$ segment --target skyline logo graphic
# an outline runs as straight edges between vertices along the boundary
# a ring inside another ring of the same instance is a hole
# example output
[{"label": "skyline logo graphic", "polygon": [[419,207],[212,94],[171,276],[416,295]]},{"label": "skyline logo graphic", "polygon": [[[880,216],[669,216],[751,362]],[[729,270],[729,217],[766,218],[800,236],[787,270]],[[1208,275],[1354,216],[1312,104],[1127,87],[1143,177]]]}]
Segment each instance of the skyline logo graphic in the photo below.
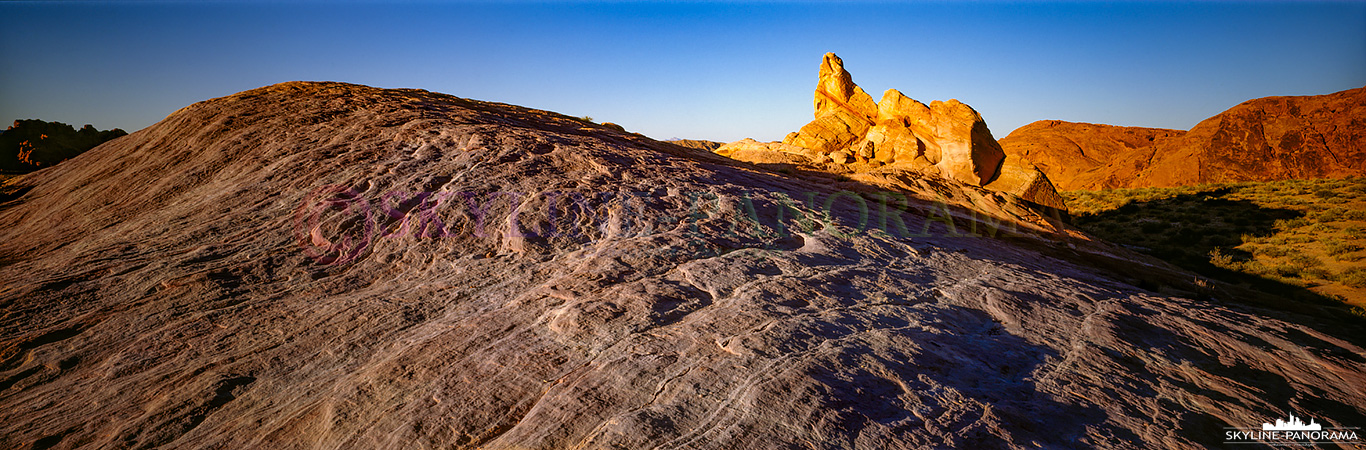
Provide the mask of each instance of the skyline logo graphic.
[{"label": "skyline logo graphic", "polygon": [[1274,447],[1287,446],[1304,446],[1320,444],[1359,445],[1364,443],[1358,435],[1359,427],[1325,427],[1313,418],[1308,418],[1308,424],[1302,417],[1298,417],[1293,413],[1288,413],[1288,419],[1276,419],[1273,423],[1265,422],[1259,427],[1224,427],[1224,444],[1260,444]]},{"label": "skyline logo graphic", "polygon": [[1300,419],[1290,413],[1288,421],[1284,421],[1277,419],[1274,424],[1268,423],[1263,423],[1262,430],[1267,431],[1322,431],[1322,426],[1316,422],[1311,418],[1308,424],[1303,423]]}]

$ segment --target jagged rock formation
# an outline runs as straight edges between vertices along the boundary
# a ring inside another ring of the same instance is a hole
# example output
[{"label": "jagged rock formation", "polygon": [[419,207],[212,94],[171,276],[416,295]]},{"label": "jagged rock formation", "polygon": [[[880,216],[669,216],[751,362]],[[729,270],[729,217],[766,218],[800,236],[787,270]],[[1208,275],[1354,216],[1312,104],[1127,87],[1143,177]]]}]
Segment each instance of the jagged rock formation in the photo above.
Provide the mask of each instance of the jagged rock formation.
[{"label": "jagged rock formation", "polygon": [[784,143],[813,150],[817,153],[829,155],[844,151],[870,128],[879,109],[872,98],[852,81],[852,77],[843,67],[842,61],[832,53],[827,53],[823,58],[814,97],[815,118]]},{"label": "jagged rock formation", "polygon": [[[747,140],[723,146],[716,151],[725,156],[756,163],[775,162],[796,155],[809,162],[822,165],[833,164],[836,173],[847,169],[856,173],[899,170],[938,176],[1018,196],[1034,204],[1063,211],[1067,207],[1046,176],[1024,158],[1007,158],[978,112],[956,100],[931,102],[928,106],[890,88],[877,103],[855,83],[838,56],[828,52],[823,58],[814,97],[815,119],[787,137],[780,143],[763,143]],[[1001,173],[1010,173],[1009,181],[994,183]]]},{"label": "jagged rock formation", "polygon": [[1008,152],[1021,154],[1035,161],[1062,190],[1176,186],[1207,183],[1341,177],[1366,174],[1366,96],[1366,87],[1326,95],[1273,97],[1250,100],[1205,120],[1188,131],[1042,121],[1022,127],[999,141]]},{"label": "jagged rock formation", "polygon": [[78,131],[70,125],[58,122],[48,122],[40,120],[16,120],[10,127],[0,134],[0,171],[19,172],[29,172],[52,165],[71,158],[104,142],[126,135],[125,131],[116,128],[111,130],[101,131],[88,124]]},{"label": "jagged rock formation", "polygon": [[[1182,448],[1219,446],[1225,427],[1248,427],[1293,413],[1332,428],[1366,424],[1366,364],[1359,325],[1304,316],[1317,305],[1283,313],[1188,297],[1192,275],[1083,237],[985,218],[978,211],[907,199],[904,191],[858,193],[858,182],[789,176],[552,113],[413,90],[386,90],[335,83],[285,83],[191,105],[145,129],[18,180],[29,190],[0,210],[0,448],[450,448],[454,449],[667,448]],[[1132,286],[1140,272],[1164,281],[1159,293]],[[1004,195],[967,186],[961,191],[988,199]],[[1236,287],[1221,286],[1210,295],[1242,297]],[[923,176],[914,183],[963,184]]]}]

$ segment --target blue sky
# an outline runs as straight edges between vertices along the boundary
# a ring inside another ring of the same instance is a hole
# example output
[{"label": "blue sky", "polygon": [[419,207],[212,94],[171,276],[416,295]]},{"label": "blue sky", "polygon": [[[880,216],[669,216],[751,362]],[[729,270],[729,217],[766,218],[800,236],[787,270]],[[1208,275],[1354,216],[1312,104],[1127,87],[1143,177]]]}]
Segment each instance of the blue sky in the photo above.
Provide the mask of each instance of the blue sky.
[{"label": "blue sky", "polygon": [[681,137],[730,141],[748,137],[774,141],[810,120],[812,91],[822,53],[839,53],[857,82],[876,98],[890,87],[922,101],[957,98],[979,110],[997,138],[1031,121],[1049,119],[1184,129],[1239,102],[1263,96],[1324,94],[1366,85],[1366,2],[1039,3],[1035,2],[767,2],[763,3],[657,2],[570,3],[306,2],[279,3],[222,1],[207,4],[171,2],[0,2],[0,120],[35,118],[135,131],[190,103],[282,81],[334,80],[384,87],[414,87],[476,99],[504,102],[614,122],[658,139]]}]

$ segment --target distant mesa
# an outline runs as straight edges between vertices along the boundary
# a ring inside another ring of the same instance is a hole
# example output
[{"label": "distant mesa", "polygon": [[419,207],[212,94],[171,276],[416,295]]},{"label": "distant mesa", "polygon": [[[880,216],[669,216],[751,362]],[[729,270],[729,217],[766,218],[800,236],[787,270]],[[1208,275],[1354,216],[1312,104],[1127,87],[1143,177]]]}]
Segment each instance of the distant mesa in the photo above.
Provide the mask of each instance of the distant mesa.
[{"label": "distant mesa", "polygon": [[1268,97],[1247,101],[1197,124],[1191,131],[1078,123],[1051,120],[1034,122],[1018,129],[999,141],[1005,152],[1029,158],[1062,190],[1161,187],[1210,183],[1341,177],[1366,175],[1366,87],[1326,95]]},{"label": "distant mesa", "polygon": [[1007,154],[996,141],[979,113],[957,100],[934,101],[927,105],[889,88],[877,102],[855,83],[838,56],[827,52],[822,60],[813,102],[815,119],[779,142],[764,143],[748,139],[720,146],[715,152],[735,159],[757,163],[789,163],[814,165],[829,171],[881,175],[897,173],[951,180],[1017,196],[1033,205],[1065,210],[1066,206],[1047,177],[1026,158]]},{"label": "distant mesa", "polygon": [[123,130],[117,128],[105,131],[98,130],[88,124],[78,130],[65,123],[36,120],[17,120],[0,135],[0,171],[15,173],[25,173],[48,167],[76,156],[105,142],[129,134]]}]

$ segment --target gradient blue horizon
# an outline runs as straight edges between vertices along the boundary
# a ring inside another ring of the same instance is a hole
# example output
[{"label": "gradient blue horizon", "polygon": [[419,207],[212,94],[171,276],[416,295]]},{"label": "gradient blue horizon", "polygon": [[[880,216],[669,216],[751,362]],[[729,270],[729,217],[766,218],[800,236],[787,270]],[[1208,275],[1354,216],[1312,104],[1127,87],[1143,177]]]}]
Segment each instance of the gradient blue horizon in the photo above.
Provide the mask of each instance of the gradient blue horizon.
[{"label": "gradient blue horizon", "polygon": [[958,99],[978,109],[998,138],[1027,123],[1045,119],[1185,129],[1240,102],[1264,96],[1325,94],[1366,85],[1366,2],[1040,3],[548,3],[174,3],[0,2],[0,120],[32,118],[136,131],[191,103],[283,81],[327,79],[382,87],[409,87],[611,121],[658,139],[776,140],[811,120],[811,93],[822,53],[839,53],[856,82],[876,98],[891,87],[921,101]]}]

